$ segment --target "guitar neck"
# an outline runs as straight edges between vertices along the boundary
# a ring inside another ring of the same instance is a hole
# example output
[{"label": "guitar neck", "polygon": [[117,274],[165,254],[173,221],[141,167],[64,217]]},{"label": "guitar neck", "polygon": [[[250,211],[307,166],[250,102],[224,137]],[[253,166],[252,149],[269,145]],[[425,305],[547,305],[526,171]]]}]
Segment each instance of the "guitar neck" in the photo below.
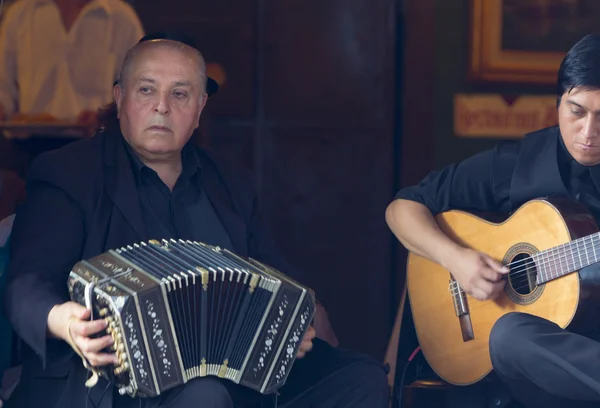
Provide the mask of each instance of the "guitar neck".
[{"label": "guitar neck", "polygon": [[558,246],[557,246],[533,255],[537,268],[537,277],[538,285],[581,269],[590,265],[600,262],[600,233],[595,233]]}]

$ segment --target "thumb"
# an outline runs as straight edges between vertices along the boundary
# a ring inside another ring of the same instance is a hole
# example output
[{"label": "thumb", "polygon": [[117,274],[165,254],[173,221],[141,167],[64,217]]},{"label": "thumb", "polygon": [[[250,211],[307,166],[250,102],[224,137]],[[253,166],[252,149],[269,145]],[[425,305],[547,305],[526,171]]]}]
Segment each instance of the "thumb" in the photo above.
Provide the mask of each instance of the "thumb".
[{"label": "thumb", "polygon": [[84,320],[89,319],[90,315],[90,310],[81,305],[77,303],[74,303],[73,308],[73,315],[77,316],[80,320]]},{"label": "thumb", "polygon": [[487,265],[496,271],[500,273],[507,273],[511,270],[506,266],[505,266],[501,263],[490,257],[486,255],[485,254],[484,259]]}]

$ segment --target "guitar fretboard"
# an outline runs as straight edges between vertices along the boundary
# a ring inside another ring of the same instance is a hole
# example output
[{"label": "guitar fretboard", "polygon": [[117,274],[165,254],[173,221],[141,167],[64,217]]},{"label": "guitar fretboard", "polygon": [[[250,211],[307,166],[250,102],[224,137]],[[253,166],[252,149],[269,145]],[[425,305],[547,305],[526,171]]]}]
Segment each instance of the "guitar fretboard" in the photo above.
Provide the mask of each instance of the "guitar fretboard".
[{"label": "guitar fretboard", "polygon": [[575,240],[543,251],[532,256],[537,266],[537,283],[541,284],[560,277],[600,261],[600,233],[596,233]]}]

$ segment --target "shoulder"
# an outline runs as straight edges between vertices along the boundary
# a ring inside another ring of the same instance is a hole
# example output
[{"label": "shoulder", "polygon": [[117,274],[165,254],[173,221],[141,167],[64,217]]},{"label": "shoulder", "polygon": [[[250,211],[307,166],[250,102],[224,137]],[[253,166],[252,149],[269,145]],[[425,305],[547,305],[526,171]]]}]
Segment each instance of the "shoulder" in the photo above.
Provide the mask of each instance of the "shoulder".
[{"label": "shoulder", "polygon": [[494,159],[498,161],[509,161],[514,164],[518,158],[521,152],[525,149],[538,149],[545,145],[551,146],[556,140],[560,136],[560,132],[558,126],[552,126],[525,134],[523,138],[518,140],[505,140],[498,143],[493,150]]},{"label": "shoulder", "polygon": [[524,136],[524,140],[529,141],[537,142],[541,143],[547,141],[552,140],[560,135],[559,125],[549,127],[545,128],[535,131],[528,133]]},{"label": "shoulder", "polygon": [[28,184],[39,182],[49,183],[72,194],[79,190],[83,191],[97,183],[102,177],[103,134],[97,134],[96,136],[73,142],[61,148],[41,154],[33,161],[28,172],[27,180]]},{"label": "shoulder", "polygon": [[519,155],[522,143],[522,139],[508,139],[501,140],[489,147],[466,157],[460,160],[449,163],[429,174],[436,174],[442,172],[458,173],[462,177],[479,179],[482,175],[484,169],[493,169],[498,165],[505,167],[508,165],[514,165]]},{"label": "shoulder", "polygon": [[496,161],[499,157],[503,160],[511,159],[512,160],[516,160],[522,147],[523,143],[523,138],[518,140],[503,140],[497,143],[491,151],[490,155],[491,153]]}]

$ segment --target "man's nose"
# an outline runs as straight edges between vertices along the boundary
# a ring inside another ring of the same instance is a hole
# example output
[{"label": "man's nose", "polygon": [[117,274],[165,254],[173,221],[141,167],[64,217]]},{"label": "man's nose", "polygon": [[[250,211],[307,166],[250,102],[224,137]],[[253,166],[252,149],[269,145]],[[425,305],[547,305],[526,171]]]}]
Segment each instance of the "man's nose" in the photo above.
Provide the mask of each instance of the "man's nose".
[{"label": "man's nose", "polygon": [[169,110],[169,105],[168,92],[161,92],[157,94],[157,99],[155,109],[156,112],[163,115],[168,114]]},{"label": "man's nose", "polygon": [[586,122],[584,129],[583,129],[586,142],[587,145],[590,140],[598,138],[600,135],[600,119],[592,116]]}]

